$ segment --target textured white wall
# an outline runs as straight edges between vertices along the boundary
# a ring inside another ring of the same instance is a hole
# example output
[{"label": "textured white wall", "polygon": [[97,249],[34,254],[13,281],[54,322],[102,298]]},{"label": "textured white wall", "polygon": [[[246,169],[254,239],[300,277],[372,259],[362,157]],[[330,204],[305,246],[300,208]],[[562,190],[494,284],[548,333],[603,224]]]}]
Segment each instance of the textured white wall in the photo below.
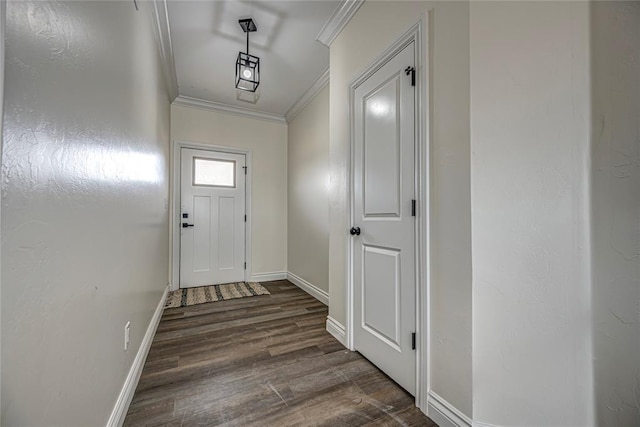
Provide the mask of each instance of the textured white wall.
[{"label": "textured white wall", "polygon": [[473,277],[473,421],[499,426],[588,426],[593,424],[590,295],[589,208],[590,107],[589,66],[589,5],[585,2],[472,2],[470,17],[471,53],[471,143]]},{"label": "textured white wall", "polygon": [[[167,282],[168,238],[168,179],[169,105],[148,12],[136,12],[131,2],[78,2],[10,1],[7,6],[5,119],[2,171],[2,425],[105,425]],[[131,342],[128,351],[123,351],[124,324],[131,320]]]},{"label": "textured white wall", "polygon": [[328,292],[329,223],[329,204],[328,200],[329,166],[329,89],[327,85],[288,125],[288,271],[323,290]]},{"label": "textured white wall", "polygon": [[[429,11],[433,11],[433,21],[431,47],[432,75],[431,172],[432,220],[430,226],[432,237],[432,287],[430,311],[432,326],[431,356],[432,390],[465,414],[471,417],[471,289],[469,143],[469,72],[468,68],[469,40],[468,35],[469,7],[467,2],[373,2],[364,4],[333,43],[330,50],[330,218],[329,273],[330,315],[343,324],[346,320],[346,254],[349,225],[347,193],[349,152],[348,87],[351,80],[398,38],[423,17],[426,25]],[[427,54],[425,33],[425,66]]]},{"label": "textured white wall", "polygon": [[604,427],[623,427],[640,426],[640,120],[640,2],[593,2],[591,12],[592,115],[593,245],[593,286],[595,386],[597,425]]},{"label": "textured white wall", "polygon": [[175,141],[184,141],[247,149],[252,150],[252,212],[252,234],[251,273],[256,274],[276,272],[285,272],[287,268],[287,124],[272,122],[188,107],[171,105],[171,138]]},{"label": "textured white wall", "polygon": [[471,234],[469,92],[469,2],[458,1],[435,10],[434,25],[435,58],[433,62],[433,105],[431,168],[431,286],[430,302],[431,358],[431,389],[470,417],[472,413],[471,390],[472,327],[471,322],[472,301],[471,276]]}]

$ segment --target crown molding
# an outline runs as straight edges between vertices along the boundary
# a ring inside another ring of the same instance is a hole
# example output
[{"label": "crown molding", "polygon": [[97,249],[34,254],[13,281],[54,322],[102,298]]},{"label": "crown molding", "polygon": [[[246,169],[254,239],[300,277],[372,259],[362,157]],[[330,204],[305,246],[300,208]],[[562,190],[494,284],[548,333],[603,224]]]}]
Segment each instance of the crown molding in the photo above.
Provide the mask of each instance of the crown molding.
[{"label": "crown molding", "polygon": [[178,95],[178,85],[170,30],[167,4],[166,0],[150,0],[148,8],[152,21],[153,30],[159,52],[166,85],[171,103]]},{"label": "crown molding", "polygon": [[326,86],[329,82],[329,68],[327,68],[311,86],[296,102],[287,112],[284,117],[289,124]]},{"label": "crown molding", "polygon": [[329,47],[331,44],[362,5],[365,0],[344,0],[336,9],[327,21],[316,37],[316,40]]},{"label": "crown molding", "polygon": [[172,105],[188,107],[225,113],[249,118],[282,123],[286,123],[285,117],[281,115],[254,110],[206,100],[180,95],[173,101]]}]

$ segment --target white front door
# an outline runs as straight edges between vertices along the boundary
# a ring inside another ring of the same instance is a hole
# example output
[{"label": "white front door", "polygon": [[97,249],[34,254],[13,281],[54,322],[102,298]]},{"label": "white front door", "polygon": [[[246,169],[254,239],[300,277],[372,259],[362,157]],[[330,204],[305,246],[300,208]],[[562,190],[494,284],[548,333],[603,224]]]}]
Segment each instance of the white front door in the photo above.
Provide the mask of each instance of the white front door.
[{"label": "white front door", "polygon": [[181,232],[180,263],[180,288],[245,281],[245,155],[182,148],[181,153],[181,201],[180,228]]},{"label": "white front door", "polygon": [[416,192],[415,159],[415,89],[410,75],[405,74],[406,67],[414,67],[414,46],[412,42],[356,88],[354,94],[354,124],[353,219],[353,286],[354,304],[353,309],[354,347],[410,393],[415,394],[416,363],[413,342],[416,322],[415,219],[413,207]]}]

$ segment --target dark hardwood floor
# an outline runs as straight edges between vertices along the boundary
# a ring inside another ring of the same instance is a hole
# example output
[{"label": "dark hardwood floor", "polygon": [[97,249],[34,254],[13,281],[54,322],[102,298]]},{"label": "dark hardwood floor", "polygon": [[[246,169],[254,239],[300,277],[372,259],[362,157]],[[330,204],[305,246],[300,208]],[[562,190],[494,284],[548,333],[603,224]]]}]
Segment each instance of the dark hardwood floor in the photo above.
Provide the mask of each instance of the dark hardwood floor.
[{"label": "dark hardwood floor", "polygon": [[239,299],[165,310],[152,345],[125,422],[125,426],[213,426],[217,425],[232,426],[436,426],[415,407],[413,398],[357,352],[350,352],[325,331],[326,307],[288,281],[264,282],[271,295]]}]

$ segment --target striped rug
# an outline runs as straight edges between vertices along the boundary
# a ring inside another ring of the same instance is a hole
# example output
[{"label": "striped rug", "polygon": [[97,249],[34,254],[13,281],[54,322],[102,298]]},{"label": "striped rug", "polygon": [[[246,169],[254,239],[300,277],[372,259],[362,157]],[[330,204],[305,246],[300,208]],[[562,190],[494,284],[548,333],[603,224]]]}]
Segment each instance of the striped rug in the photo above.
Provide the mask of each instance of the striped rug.
[{"label": "striped rug", "polygon": [[165,308],[171,308],[188,306],[225,300],[262,295],[270,295],[269,291],[257,282],[240,282],[236,283],[179,289],[168,293]]}]

